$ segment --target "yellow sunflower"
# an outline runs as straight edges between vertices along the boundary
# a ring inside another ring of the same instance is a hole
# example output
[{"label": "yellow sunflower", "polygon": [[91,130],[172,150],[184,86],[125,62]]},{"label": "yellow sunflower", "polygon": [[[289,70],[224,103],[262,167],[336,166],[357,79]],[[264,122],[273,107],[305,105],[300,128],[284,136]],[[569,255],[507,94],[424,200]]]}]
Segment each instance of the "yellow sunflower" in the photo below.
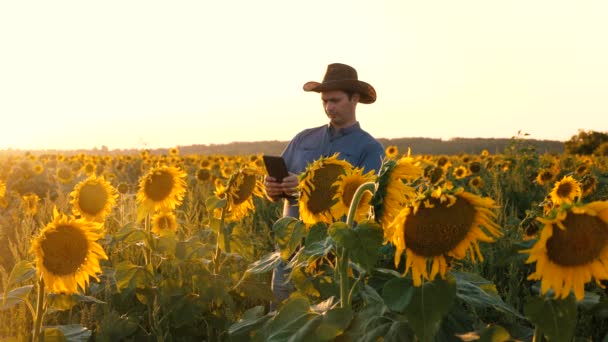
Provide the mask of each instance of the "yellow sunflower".
[{"label": "yellow sunflower", "polygon": [[0,182],[0,198],[3,198],[5,196],[6,192],[6,185],[1,179]]},{"label": "yellow sunflower", "polygon": [[385,150],[385,152],[386,158],[393,159],[397,157],[399,151],[398,150],[397,146],[393,145],[389,145]]},{"label": "yellow sunflower", "polygon": [[544,296],[550,288],[554,290],[556,297],[566,298],[573,288],[576,299],[580,301],[584,298],[584,285],[594,278],[597,284],[603,287],[600,280],[608,280],[608,201],[597,201],[586,204],[577,204],[560,208],[555,214],[553,218],[537,218],[544,226],[540,234],[540,238],[531,249],[521,251],[529,254],[527,263],[536,263],[536,270],[527,278],[531,280],[541,280],[541,292]]},{"label": "yellow sunflower", "polygon": [[84,291],[91,277],[100,280],[96,275],[102,272],[99,263],[100,259],[108,259],[104,250],[96,241],[103,236],[100,224],[83,219],[79,219],[61,214],[55,208],[52,222],[42,229],[37,237],[33,239],[30,252],[35,255],[35,261],[38,276],[42,276],[46,287],[50,292],[71,294],[77,293],[79,288]]},{"label": "yellow sunflower", "polygon": [[38,163],[33,167],[33,169],[34,173],[39,175],[40,174],[44,171],[44,166],[42,164]]},{"label": "yellow sunflower", "polygon": [[466,167],[461,165],[462,166],[459,166],[454,169],[452,174],[455,178],[456,179],[461,179],[467,176],[469,172],[467,168]]},{"label": "yellow sunflower", "polygon": [[420,167],[414,163],[414,159],[408,156],[404,156],[398,160],[385,160],[380,170],[376,183],[377,183],[376,190],[371,202],[374,208],[375,220],[381,224],[383,228],[385,239],[392,234],[390,224],[401,209],[411,200],[416,196],[415,190],[406,184],[423,175]]},{"label": "yellow sunflower", "polygon": [[554,205],[560,205],[564,203],[571,203],[580,199],[582,194],[581,188],[578,182],[571,176],[566,176],[556,183],[553,188],[549,195],[551,200]]},{"label": "yellow sunflower", "polygon": [[[355,168],[347,171],[345,174],[339,175],[337,181],[331,186],[337,186],[336,194],[333,199],[337,201],[336,205],[332,206],[331,211],[333,217],[338,218],[347,215],[352,201],[356,191],[362,184],[375,181],[375,172],[372,170],[365,174],[363,174],[363,168]],[[360,221],[366,219],[370,208],[370,201],[373,195],[367,190],[361,197],[356,211],[355,218],[356,221]]]},{"label": "yellow sunflower", "polygon": [[124,182],[120,182],[117,187],[117,191],[121,194],[126,194],[129,192],[130,188],[128,184]]},{"label": "yellow sunflower", "polygon": [[102,177],[96,177],[94,174],[76,185],[74,189],[70,194],[72,198],[70,202],[73,214],[82,216],[87,219],[98,222],[103,222],[116,203],[116,199],[117,195],[115,189]]},{"label": "yellow sunflower", "polygon": [[212,178],[211,170],[207,168],[199,168],[196,173],[196,177],[197,181],[202,182],[202,183],[209,182]]},{"label": "yellow sunflower", "polygon": [[173,212],[169,211],[160,211],[153,215],[151,219],[152,226],[151,231],[156,234],[162,236],[177,232],[177,221],[176,216]]},{"label": "yellow sunflower", "polygon": [[237,171],[228,181],[227,186],[220,185],[216,190],[216,195],[221,198],[226,197],[227,201],[226,206],[227,212],[225,218],[236,221],[241,219],[246,216],[254,209],[253,196],[264,197],[264,188],[261,179],[262,174],[257,169],[246,167]]},{"label": "yellow sunflower", "polygon": [[88,176],[94,175],[97,169],[97,166],[92,162],[87,162],[82,169],[83,172]]},{"label": "yellow sunflower", "polygon": [[60,183],[65,184],[70,183],[74,179],[74,175],[71,169],[67,167],[64,166],[57,169],[56,174],[57,178]]},{"label": "yellow sunflower", "polygon": [[479,197],[471,193],[465,192],[461,189],[448,193],[439,187],[432,191],[428,191],[424,196],[417,199],[414,204],[403,208],[391,224],[391,235],[387,239],[396,246],[395,259],[395,266],[399,265],[402,253],[406,252],[406,274],[411,268],[413,281],[415,286],[421,286],[422,278],[432,281],[438,273],[444,280],[448,267],[446,256],[457,259],[464,259],[468,253],[473,261],[484,260],[478,245],[478,241],[493,242],[493,237],[501,236],[500,227],[494,222],[496,215],[490,209],[497,207],[492,199]]},{"label": "yellow sunflower", "polygon": [[545,185],[550,183],[554,180],[556,176],[556,172],[553,170],[549,168],[550,169],[543,169],[539,171],[536,178],[536,182],[541,185]]},{"label": "yellow sunflower", "polygon": [[22,203],[23,209],[28,215],[32,215],[32,216],[36,214],[38,209],[38,203],[40,200],[39,196],[38,196],[34,193],[27,193],[22,196]]},{"label": "yellow sunflower", "polygon": [[300,189],[299,206],[301,220],[305,223],[310,225],[319,222],[325,222],[330,224],[337,218],[332,215],[332,207],[338,202],[335,198],[338,187],[334,185],[340,176],[347,173],[352,169],[352,165],[346,161],[338,159],[338,153],[330,157],[322,157],[308,165],[306,169],[300,178],[299,189]]},{"label": "yellow sunflower", "polygon": [[589,174],[585,174],[587,175],[584,175],[580,182],[581,184],[581,189],[583,193],[582,197],[584,197],[588,196],[594,192],[598,184],[598,180],[596,176]]},{"label": "yellow sunflower", "polygon": [[154,211],[163,210],[173,210],[181,204],[186,190],[185,173],[179,169],[172,166],[162,165],[153,167],[140,179],[139,188],[136,198],[140,206],[138,217],[141,218]]},{"label": "yellow sunflower", "polygon": [[480,189],[484,186],[484,182],[482,178],[480,176],[476,176],[469,181],[469,186],[475,189]]}]

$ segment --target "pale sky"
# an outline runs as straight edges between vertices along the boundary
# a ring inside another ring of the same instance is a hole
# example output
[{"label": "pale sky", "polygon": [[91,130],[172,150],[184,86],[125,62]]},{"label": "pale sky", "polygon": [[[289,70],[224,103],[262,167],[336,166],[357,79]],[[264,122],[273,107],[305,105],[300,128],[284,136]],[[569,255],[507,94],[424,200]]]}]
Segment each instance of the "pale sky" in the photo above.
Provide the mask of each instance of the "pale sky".
[{"label": "pale sky", "polygon": [[537,139],[567,140],[581,129],[608,132],[608,1],[510,0],[380,1],[329,0],[138,1],[0,1],[0,149],[68,149],[102,147],[117,148],[154,148],[196,144],[219,144],[237,141],[288,140],[303,129],[328,123],[318,94],[301,90],[306,81],[320,81],[329,63],[340,62],[356,67],[360,79],[373,85],[379,95],[375,104],[358,106],[357,117],[364,129],[378,138],[427,137],[448,139],[454,137],[485,137],[510,138],[520,130]]}]

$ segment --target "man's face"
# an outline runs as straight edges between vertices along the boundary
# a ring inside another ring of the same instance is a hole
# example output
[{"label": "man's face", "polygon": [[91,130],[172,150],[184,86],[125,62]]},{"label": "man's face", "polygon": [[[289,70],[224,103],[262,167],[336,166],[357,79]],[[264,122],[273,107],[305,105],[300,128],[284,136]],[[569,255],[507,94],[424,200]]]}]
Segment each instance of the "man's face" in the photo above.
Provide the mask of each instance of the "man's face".
[{"label": "man's face", "polygon": [[326,91],[321,93],[322,102],[326,114],[330,120],[331,125],[337,128],[342,128],[347,127],[355,123],[356,119],[355,111],[359,94],[354,94],[350,100],[348,96],[344,91],[336,90],[334,91]]}]

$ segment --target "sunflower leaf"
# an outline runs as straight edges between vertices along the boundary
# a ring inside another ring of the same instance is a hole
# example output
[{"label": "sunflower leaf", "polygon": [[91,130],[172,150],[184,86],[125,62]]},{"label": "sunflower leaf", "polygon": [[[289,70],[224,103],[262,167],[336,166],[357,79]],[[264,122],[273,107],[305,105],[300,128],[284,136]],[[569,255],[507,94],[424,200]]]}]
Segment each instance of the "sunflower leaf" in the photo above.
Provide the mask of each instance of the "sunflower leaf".
[{"label": "sunflower leaf", "polygon": [[455,280],[451,277],[445,280],[438,278],[433,281],[423,283],[422,286],[416,287],[412,286],[403,290],[413,292],[410,302],[406,308],[405,313],[416,335],[420,341],[427,342],[432,341],[439,328],[443,317],[447,314],[455,299],[457,289]]},{"label": "sunflower leaf", "polygon": [[36,269],[31,262],[24,260],[17,262],[11,271],[8,280],[8,288],[21,282],[29,279],[36,273]]},{"label": "sunflower leaf", "polygon": [[275,240],[277,241],[283,260],[287,261],[296,249],[300,246],[302,239],[306,237],[306,227],[303,222],[291,217],[284,217],[275,222],[272,229],[275,235]]},{"label": "sunflower leaf", "polygon": [[280,263],[281,259],[281,254],[278,252],[273,252],[268,254],[261,259],[249,265],[249,266],[246,272],[253,274],[265,273],[273,270]]},{"label": "sunflower leaf", "polygon": [[413,286],[411,279],[400,278],[394,278],[390,280],[385,283],[382,292],[384,301],[391,310],[399,312],[403,312],[410,303],[414,292],[412,291],[405,291],[405,289]]},{"label": "sunflower leaf", "polygon": [[379,256],[379,249],[382,245],[383,237],[383,233],[380,226],[370,221],[364,221],[353,229],[349,228],[344,222],[337,222],[330,226],[329,233],[338,246],[343,247],[348,251],[352,261],[360,265],[367,271],[371,271]]},{"label": "sunflower leaf", "polygon": [[145,267],[136,265],[126,261],[120,263],[116,266],[114,275],[116,280],[116,284],[119,292],[124,289],[145,288],[147,285],[152,283],[153,275]]},{"label": "sunflower leaf", "polygon": [[92,334],[92,331],[80,325],[76,324],[69,324],[71,325],[49,326],[44,327],[43,341],[88,341]]},{"label": "sunflower leaf", "polygon": [[4,310],[9,308],[15,305],[20,303],[26,299],[33,287],[33,285],[25,285],[27,286],[20,287],[12,290],[6,294],[3,294],[4,299],[0,306],[0,310]]},{"label": "sunflower leaf", "polygon": [[519,318],[526,318],[516,310],[516,309],[504,302],[499,295],[495,285],[491,282],[476,274],[464,272],[452,271],[451,274],[455,277],[457,288],[457,296],[460,300],[476,307],[484,308],[491,307],[499,311],[511,314]]},{"label": "sunflower leaf", "polygon": [[524,312],[527,318],[534,324],[540,328],[549,341],[571,341],[575,332],[577,317],[576,299],[571,295],[564,299],[554,299],[547,297],[530,297],[524,306]]}]

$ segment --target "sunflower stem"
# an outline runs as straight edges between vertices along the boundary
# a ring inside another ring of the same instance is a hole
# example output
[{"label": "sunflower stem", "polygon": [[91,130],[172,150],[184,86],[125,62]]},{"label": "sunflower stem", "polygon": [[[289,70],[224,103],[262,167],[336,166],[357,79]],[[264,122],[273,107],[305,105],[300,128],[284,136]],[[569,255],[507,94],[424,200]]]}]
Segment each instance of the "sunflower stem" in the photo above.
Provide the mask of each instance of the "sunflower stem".
[{"label": "sunflower stem", "polygon": [[535,326],[533,339],[532,342],[542,342],[543,340],[543,334],[541,330],[538,326]]},{"label": "sunflower stem", "polygon": [[41,276],[38,283],[38,287],[36,309],[36,315],[34,319],[33,336],[32,341],[38,341],[40,338],[40,336],[44,311],[44,303],[45,291],[44,287],[45,287],[43,278]]},{"label": "sunflower stem", "polygon": [[221,214],[217,240],[216,245],[216,249],[214,269],[216,274],[219,274],[220,266],[220,258],[221,254],[220,241],[220,237],[223,237],[224,241],[224,249],[226,253],[229,253],[230,247],[229,237],[227,233],[224,229],[225,215],[225,207],[221,207]]},{"label": "sunflower stem", "polygon": [[[349,281],[348,275],[349,259],[348,251],[344,248],[338,248],[338,254],[340,257],[339,265],[340,283],[340,300],[342,308],[350,308],[351,304],[351,299]],[[360,201],[364,193],[368,191],[373,194],[375,191],[375,182],[368,182],[360,185],[357,189],[350,204],[349,211],[347,217],[346,223],[349,228],[353,228],[356,212]]]}]

